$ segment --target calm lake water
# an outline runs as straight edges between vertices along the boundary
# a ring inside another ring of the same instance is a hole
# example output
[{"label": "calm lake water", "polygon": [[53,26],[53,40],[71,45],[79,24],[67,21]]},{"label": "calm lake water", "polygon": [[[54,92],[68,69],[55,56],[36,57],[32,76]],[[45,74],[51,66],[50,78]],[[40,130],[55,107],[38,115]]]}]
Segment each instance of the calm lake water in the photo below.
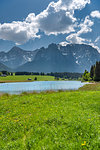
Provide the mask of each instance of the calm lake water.
[{"label": "calm lake water", "polygon": [[23,92],[29,92],[38,91],[36,92],[51,90],[76,90],[86,84],[87,83],[83,83],[79,81],[37,81],[35,82],[26,82],[10,83],[1,83],[0,86],[0,92],[3,93],[15,94],[19,94]]}]

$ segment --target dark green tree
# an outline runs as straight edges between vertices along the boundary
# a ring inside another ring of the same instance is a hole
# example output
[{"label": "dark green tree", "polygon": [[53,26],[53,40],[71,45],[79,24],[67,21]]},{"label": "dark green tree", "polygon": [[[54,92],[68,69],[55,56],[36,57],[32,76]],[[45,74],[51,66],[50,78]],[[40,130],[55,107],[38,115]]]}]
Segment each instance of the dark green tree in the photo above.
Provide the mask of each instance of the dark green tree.
[{"label": "dark green tree", "polygon": [[13,73],[11,71],[11,76],[13,76]]},{"label": "dark green tree", "polygon": [[10,73],[6,71],[2,71],[2,74],[9,75],[10,75]]},{"label": "dark green tree", "polygon": [[34,79],[36,82],[37,78],[37,77],[35,77]]},{"label": "dark green tree", "polygon": [[94,79],[96,81],[100,81],[100,62],[96,62],[95,70]]},{"label": "dark green tree", "polygon": [[95,65],[92,65],[90,71],[90,76],[92,79],[93,81],[95,70]]}]

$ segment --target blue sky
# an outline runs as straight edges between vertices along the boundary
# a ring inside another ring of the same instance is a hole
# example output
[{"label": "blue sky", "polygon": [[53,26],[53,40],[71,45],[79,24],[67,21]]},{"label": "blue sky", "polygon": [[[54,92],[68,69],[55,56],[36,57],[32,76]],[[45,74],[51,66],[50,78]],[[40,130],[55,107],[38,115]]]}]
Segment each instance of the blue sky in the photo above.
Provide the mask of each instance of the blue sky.
[{"label": "blue sky", "polygon": [[43,46],[46,47],[51,43],[60,43],[64,45],[64,44],[71,43],[77,43],[81,44],[82,43],[89,44],[95,47],[99,50],[100,48],[100,1],[98,0],[55,0],[54,2],[51,0],[8,0],[0,0],[0,51],[4,50],[5,51],[9,50],[11,48],[16,45],[17,45],[22,48],[28,50],[33,50],[37,48],[39,48]]}]

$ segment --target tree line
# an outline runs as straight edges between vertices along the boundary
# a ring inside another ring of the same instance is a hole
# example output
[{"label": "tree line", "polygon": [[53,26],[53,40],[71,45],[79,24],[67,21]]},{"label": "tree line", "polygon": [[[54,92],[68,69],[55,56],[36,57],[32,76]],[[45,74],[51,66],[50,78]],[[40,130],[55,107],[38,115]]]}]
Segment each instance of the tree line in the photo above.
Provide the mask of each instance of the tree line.
[{"label": "tree line", "polygon": [[91,66],[90,72],[89,73],[86,69],[85,71],[82,78],[83,78],[84,81],[93,81],[91,80],[96,81],[100,81],[100,61],[97,61],[96,64]]},{"label": "tree line", "polygon": [[80,77],[81,79],[83,74],[81,73],[77,73],[63,72],[54,72],[56,73],[50,72],[52,73],[48,73],[46,74],[50,76],[54,76],[56,78],[71,79],[69,80],[73,79],[78,80]]},{"label": "tree line", "polygon": [[77,79],[82,78],[82,73],[75,73],[63,72],[59,73],[61,72],[54,72],[56,73],[50,72],[52,73],[48,73],[40,72],[42,73],[36,72],[18,72],[12,73],[14,72],[1,71],[1,74],[0,75],[4,75],[8,76],[11,75],[11,76],[15,75],[19,76],[17,75],[39,75],[44,76],[45,75],[49,76],[53,76],[57,79],[60,79],[58,78],[73,80],[71,79],[79,80]]}]

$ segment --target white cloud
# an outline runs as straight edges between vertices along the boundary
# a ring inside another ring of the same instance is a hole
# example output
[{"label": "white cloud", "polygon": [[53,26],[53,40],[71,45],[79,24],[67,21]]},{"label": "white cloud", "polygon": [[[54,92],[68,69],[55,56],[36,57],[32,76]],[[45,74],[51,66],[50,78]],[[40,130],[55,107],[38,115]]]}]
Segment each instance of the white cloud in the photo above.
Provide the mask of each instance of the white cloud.
[{"label": "white cloud", "polygon": [[90,4],[91,1],[89,0],[59,0],[60,8],[63,8],[65,10],[69,10],[70,11],[78,9],[82,9],[87,5],[85,4]]},{"label": "white cloud", "polygon": [[92,11],[91,13],[91,17],[95,18],[95,17],[100,19],[100,13],[97,9],[96,11]]},{"label": "white cloud", "polygon": [[47,8],[46,10],[45,10],[36,17],[37,19],[37,21],[39,25],[40,30],[41,30],[47,34],[47,35],[54,34],[54,35],[61,34],[69,33],[75,31],[74,29],[75,21],[77,21],[77,20],[74,16],[74,11],[77,9],[81,9],[85,7],[85,5],[90,3],[90,0],[69,0],[71,1],[67,0],[59,0],[57,3],[51,2]]},{"label": "white cloud", "polygon": [[100,36],[99,36],[95,39],[94,43],[90,44],[95,48],[100,52]]},{"label": "white cloud", "polygon": [[22,44],[26,42],[30,39],[38,38],[41,36],[37,35],[39,32],[39,30],[40,30],[46,34],[48,35],[53,34],[55,35],[60,34],[70,33],[75,31],[75,24],[77,20],[74,16],[74,11],[77,9],[81,10],[82,9],[87,5],[85,4],[90,4],[90,0],[59,0],[56,2],[51,2],[45,10],[36,16],[35,15],[34,13],[28,15],[28,17],[22,22],[16,21],[16,22],[0,24],[0,39],[13,41],[18,44]]},{"label": "white cloud", "polygon": [[65,40],[64,42],[60,42],[59,45],[64,46],[65,46],[70,43],[66,42]]},{"label": "white cloud", "polygon": [[100,40],[100,36],[98,36],[95,41],[95,43],[98,43]]},{"label": "white cloud", "polygon": [[41,37],[37,35],[38,31],[38,28],[36,27],[36,23],[32,22],[33,23],[29,23],[25,21],[21,22],[17,21],[18,22],[13,21],[15,22],[9,23],[0,24],[0,39],[6,40],[13,41],[17,44],[22,44],[26,42],[30,39],[34,38],[38,38]]},{"label": "white cloud", "polygon": [[94,24],[93,20],[92,22],[89,16],[86,16],[84,21],[79,24],[78,27],[78,31],[75,33],[71,33],[70,35],[66,37],[66,41],[71,44],[71,43],[78,44],[85,44],[90,45],[94,48],[98,50],[99,53],[100,51],[100,47],[99,49],[98,43],[100,39],[100,37],[99,35],[93,43],[91,40],[92,39],[87,39],[80,36],[89,32],[92,32],[92,28],[91,28]]},{"label": "white cloud", "polygon": [[66,40],[70,43],[78,44],[82,44],[86,42],[90,42],[90,40],[80,37],[77,33],[73,33],[75,34],[70,34],[70,35],[66,37]]},{"label": "white cloud", "polygon": [[89,16],[86,16],[84,22],[79,24],[81,25],[77,26],[81,28],[78,32],[78,35],[84,34],[85,33],[92,32],[92,29],[91,28],[94,24],[94,22],[90,20]]},{"label": "white cloud", "polygon": [[[73,43],[74,44],[85,44],[90,45],[94,48],[98,50],[99,53],[100,51],[100,49],[98,45],[94,42],[94,44],[91,40],[84,38],[83,38],[77,35],[79,34],[76,33],[74,34],[70,34],[70,35],[66,37],[66,39],[69,43],[69,44]],[[97,41],[98,39],[94,40]],[[63,41],[62,44],[63,46]],[[68,44],[67,42],[66,45]],[[100,40],[100,39],[99,39],[99,40]]]},{"label": "white cloud", "polygon": [[41,15],[39,15],[38,20],[39,27],[41,31],[46,32],[44,33],[48,35],[53,34],[55,35],[60,34],[69,33],[73,31],[74,31],[74,27],[73,22],[74,24],[75,20],[70,14],[66,14],[63,10],[61,10],[58,12],[49,13],[49,15],[45,17],[41,17]]},{"label": "white cloud", "polygon": [[69,43],[73,43],[80,44],[87,42],[91,42],[92,41],[81,37],[79,37],[83,34],[85,34],[89,32],[93,32],[92,31],[91,27],[93,26],[94,22],[91,21],[89,17],[90,16],[86,16],[84,21],[81,22],[78,26],[78,31],[75,33],[73,33],[66,37],[66,39]]},{"label": "white cloud", "polygon": [[66,41],[71,44],[71,43],[78,44],[85,44],[90,45],[96,49],[97,49],[99,53],[100,51],[99,45],[100,37],[99,35],[95,40],[96,41],[93,41],[90,39],[85,38],[81,37],[82,35],[87,33],[92,32],[92,27],[94,24],[93,19],[89,17],[92,16],[90,17],[95,17],[99,18],[100,13],[99,11],[95,11],[91,13],[90,16],[86,16],[84,20],[82,19],[81,23],[80,24],[76,26],[76,30],[77,32],[69,34],[66,38]]},{"label": "white cloud", "polygon": [[94,48],[97,49],[100,54],[100,48],[96,45],[94,43],[90,42],[89,45],[90,45]]}]

